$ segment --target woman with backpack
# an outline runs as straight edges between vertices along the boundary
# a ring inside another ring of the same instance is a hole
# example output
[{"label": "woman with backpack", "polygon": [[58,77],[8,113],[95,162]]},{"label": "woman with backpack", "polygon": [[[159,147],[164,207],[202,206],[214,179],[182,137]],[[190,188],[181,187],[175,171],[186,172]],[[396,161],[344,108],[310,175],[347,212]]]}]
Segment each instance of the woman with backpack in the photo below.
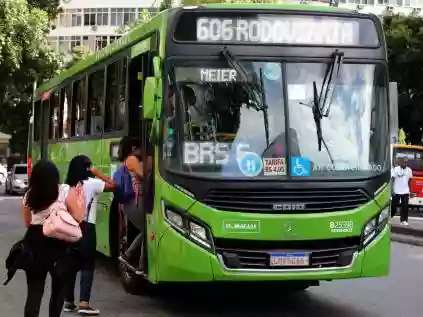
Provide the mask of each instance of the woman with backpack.
[{"label": "woman with backpack", "polygon": [[[148,156],[144,165],[143,162],[141,148],[138,139],[127,136],[122,138],[119,145],[119,159],[127,169],[131,176],[134,193],[134,198],[129,202],[121,205],[120,207],[126,215],[130,215],[130,214],[138,216],[143,210],[142,205],[142,184],[151,170],[152,162],[151,156]],[[140,232],[131,244],[124,254],[120,255],[119,260],[138,274],[143,274],[145,266],[144,248],[145,226],[145,216],[143,212],[142,216]],[[140,255],[135,264],[134,262],[134,254],[140,254]]]},{"label": "woman with backpack", "polygon": [[74,201],[71,201],[61,192],[59,171],[54,164],[48,161],[43,160],[36,163],[33,168],[31,178],[30,176],[28,190],[23,199],[22,214],[24,223],[27,228],[23,243],[30,254],[30,263],[26,270],[27,286],[28,293],[25,305],[24,312],[24,317],[38,317],[45,286],[45,281],[48,273],[50,273],[52,286],[49,308],[49,317],[60,317],[63,306],[65,291],[65,284],[67,275],[71,273],[69,264],[70,260],[68,251],[71,243],[51,237],[47,237],[43,231],[43,226],[46,221],[51,215],[51,207],[59,200],[66,205],[67,211],[78,222],[82,221],[83,217],[82,209],[77,209]]},{"label": "woman with backpack", "polygon": [[92,161],[86,156],[80,155],[75,157],[70,161],[66,182],[72,189],[81,183],[85,199],[85,207],[84,205],[85,214],[83,220],[80,225],[82,231],[83,237],[76,247],[80,261],[80,301],[77,306],[74,301],[74,293],[77,271],[68,280],[68,288],[66,293],[64,311],[69,312],[77,311],[81,315],[98,315],[100,311],[89,306],[94,275],[95,265],[96,241],[96,230],[95,226],[96,220],[96,206],[99,195],[103,192],[109,192],[114,190],[116,186],[114,181],[96,169],[92,167]]}]

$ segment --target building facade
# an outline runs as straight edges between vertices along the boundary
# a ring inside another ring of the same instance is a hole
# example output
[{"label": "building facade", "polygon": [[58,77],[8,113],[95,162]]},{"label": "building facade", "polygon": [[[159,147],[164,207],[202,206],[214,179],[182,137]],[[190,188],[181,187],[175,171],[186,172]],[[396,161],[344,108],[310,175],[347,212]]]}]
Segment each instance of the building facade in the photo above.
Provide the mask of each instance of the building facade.
[{"label": "building facade", "polygon": [[376,15],[381,16],[385,15],[389,13],[410,15],[411,14],[422,15],[423,0],[339,0],[339,6],[343,7],[357,10],[364,13],[372,13]]},{"label": "building facade", "polygon": [[96,51],[106,46],[114,41],[121,36],[117,31],[121,26],[133,22],[140,17],[147,19],[152,15],[156,13],[160,4],[160,0],[61,0],[62,13],[58,15],[54,25],[54,29],[50,33],[48,38],[50,43],[58,52],[63,53],[69,52],[73,47],[83,45],[89,47],[92,51]]}]

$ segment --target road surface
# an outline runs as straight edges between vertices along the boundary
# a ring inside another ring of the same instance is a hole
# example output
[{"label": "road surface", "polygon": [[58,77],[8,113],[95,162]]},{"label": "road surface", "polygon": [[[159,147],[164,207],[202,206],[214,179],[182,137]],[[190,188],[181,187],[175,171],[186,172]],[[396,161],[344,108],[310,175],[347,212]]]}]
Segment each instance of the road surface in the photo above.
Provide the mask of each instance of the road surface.
[{"label": "road surface", "polygon": [[[101,260],[96,274],[92,300],[92,305],[101,309],[101,316],[110,317],[175,317],[190,316],[194,317],[207,316],[250,317],[254,316],[303,317],[417,317],[422,316],[423,306],[423,248],[393,243],[392,248],[391,276],[384,278],[329,282],[324,282],[320,287],[310,288],[307,292],[295,294],[285,294],[277,288],[267,289],[257,289],[256,286],[221,289],[206,292],[195,290],[168,291],[167,296],[150,298],[128,295],[122,289],[107,260]],[[0,259],[4,260],[12,243],[22,235],[23,231],[19,215],[20,197],[2,197],[3,192],[0,187]],[[26,290],[24,275],[19,272],[17,277],[7,286],[0,288],[1,316],[16,317],[23,317],[23,307]],[[41,317],[47,317],[46,300],[44,300]],[[73,316],[64,312],[63,316]]]}]

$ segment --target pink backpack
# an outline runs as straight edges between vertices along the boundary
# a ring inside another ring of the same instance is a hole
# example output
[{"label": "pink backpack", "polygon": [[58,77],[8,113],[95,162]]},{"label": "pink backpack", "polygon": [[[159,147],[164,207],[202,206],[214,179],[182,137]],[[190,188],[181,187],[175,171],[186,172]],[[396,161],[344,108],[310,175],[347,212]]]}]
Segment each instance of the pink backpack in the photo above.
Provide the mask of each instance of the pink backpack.
[{"label": "pink backpack", "polygon": [[45,236],[69,242],[76,242],[82,238],[82,232],[78,223],[67,210],[66,201],[69,197],[76,198],[78,208],[84,208],[85,201],[84,200],[84,195],[82,183],[74,188],[70,188],[62,185],[58,200],[49,207],[49,215],[43,225],[43,232]]}]

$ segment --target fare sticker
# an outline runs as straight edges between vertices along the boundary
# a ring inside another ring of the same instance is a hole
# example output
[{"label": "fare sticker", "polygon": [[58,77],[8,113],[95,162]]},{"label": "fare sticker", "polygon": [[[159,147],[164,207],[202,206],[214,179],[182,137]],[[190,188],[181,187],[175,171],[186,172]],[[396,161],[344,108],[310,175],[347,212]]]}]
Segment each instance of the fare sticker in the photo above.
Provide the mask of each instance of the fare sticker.
[{"label": "fare sticker", "polygon": [[263,166],[265,176],[275,176],[286,175],[286,165],[285,158],[264,158],[263,160],[264,168]]}]

